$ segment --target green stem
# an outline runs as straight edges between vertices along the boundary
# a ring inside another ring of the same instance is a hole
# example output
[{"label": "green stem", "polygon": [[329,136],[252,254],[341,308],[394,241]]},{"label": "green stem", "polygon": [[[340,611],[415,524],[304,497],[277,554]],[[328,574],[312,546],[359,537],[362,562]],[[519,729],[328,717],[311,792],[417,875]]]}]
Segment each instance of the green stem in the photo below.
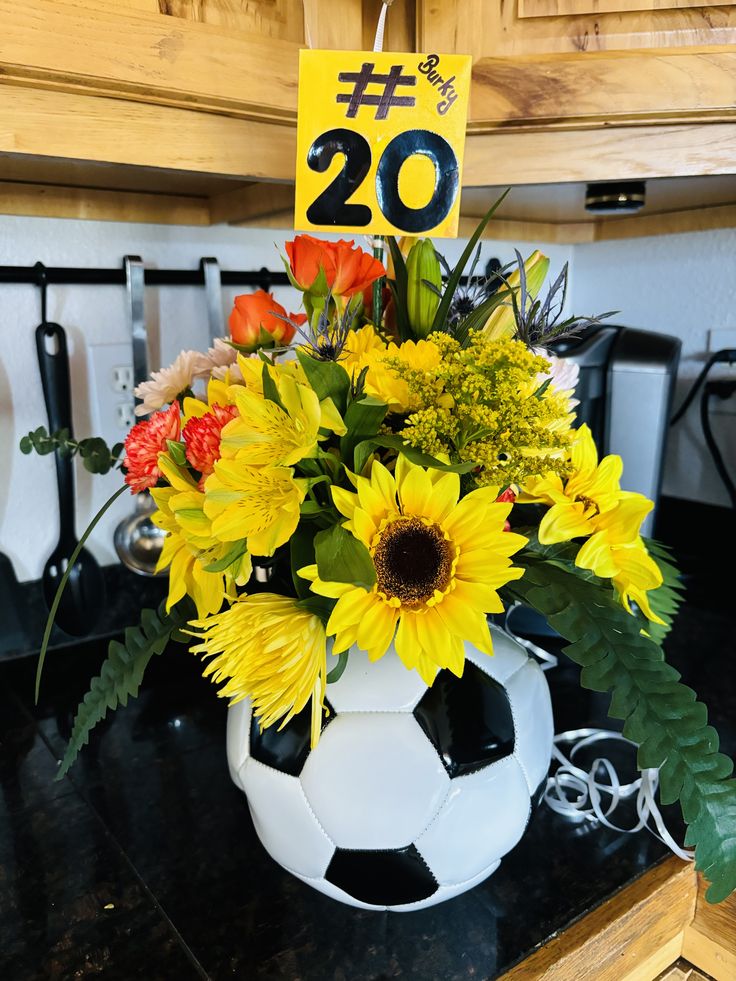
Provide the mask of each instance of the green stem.
[{"label": "green stem", "polygon": [[35,702],[38,703],[41,677],[51,633],[60,601],[69,578],[79,555],[89,537],[99,521],[116,500],[128,487],[124,483],[105,503],[93,518],[81,537],[69,560],[67,567],[60,582],[49,611],[40,651],[35,684]]},{"label": "green stem", "polygon": [[[382,308],[382,294],[384,281],[384,277],[381,277],[373,283],[373,323],[377,331],[380,330],[383,311]],[[384,249],[382,243],[379,247],[374,245],[373,252],[374,257],[383,263]],[[383,236],[377,236],[374,241],[379,241],[383,243]]]}]

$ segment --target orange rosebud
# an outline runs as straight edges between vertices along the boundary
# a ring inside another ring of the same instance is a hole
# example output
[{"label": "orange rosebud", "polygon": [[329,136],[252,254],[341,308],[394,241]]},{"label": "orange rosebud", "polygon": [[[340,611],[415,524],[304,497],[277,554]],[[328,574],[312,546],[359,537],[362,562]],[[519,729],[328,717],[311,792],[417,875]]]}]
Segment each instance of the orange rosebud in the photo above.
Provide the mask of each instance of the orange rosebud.
[{"label": "orange rosebud", "polygon": [[[234,306],[229,318],[229,326],[232,340],[250,352],[265,346],[262,331],[272,336],[274,344],[287,345],[291,342],[295,334],[295,327],[280,318],[287,316],[286,309],[274,299],[273,295],[260,289],[251,294],[246,294],[235,297]],[[304,314],[288,314],[289,318],[297,325],[303,324],[307,319]]]},{"label": "orange rosebud", "polygon": [[[293,279],[300,289],[306,292],[315,292],[324,295],[329,288],[333,296],[351,297],[367,288],[377,279],[387,273],[383,264],[359,247],[354,247],[354,241],[341,240],[337,243],[322,241],[306,234],[296,236],[294,240],[285,244]],[[323,270],[326,284],[314,289],[321,270]]]}]

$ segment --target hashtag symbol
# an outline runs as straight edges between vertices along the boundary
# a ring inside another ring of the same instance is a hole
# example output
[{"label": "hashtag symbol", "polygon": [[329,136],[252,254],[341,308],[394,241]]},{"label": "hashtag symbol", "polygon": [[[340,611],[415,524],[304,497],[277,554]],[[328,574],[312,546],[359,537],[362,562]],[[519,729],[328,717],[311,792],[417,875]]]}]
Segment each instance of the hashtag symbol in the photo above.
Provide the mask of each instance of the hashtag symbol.
[{"label": "hashtag symbol", "polygon": [[[395,92],[398,85],[414,86],[416,82],[416,75],[401,75],[403,65],[393,65],[388,73],[373,73],[375,63],[363,63],[361,72],[340,72],[337,81],[355,83],[351,94],[338,94],[336,98],[337,103],[348,103],[348,108],[346,114],[346,118],[355,118],[361,105],[376,106],[375,120],[386,119],[391,106],[403,106],[414,107],[416,98],[412,96],[396,96]],[[383,85],[383,92],[379,95],[365,94],[369,84]]]}]

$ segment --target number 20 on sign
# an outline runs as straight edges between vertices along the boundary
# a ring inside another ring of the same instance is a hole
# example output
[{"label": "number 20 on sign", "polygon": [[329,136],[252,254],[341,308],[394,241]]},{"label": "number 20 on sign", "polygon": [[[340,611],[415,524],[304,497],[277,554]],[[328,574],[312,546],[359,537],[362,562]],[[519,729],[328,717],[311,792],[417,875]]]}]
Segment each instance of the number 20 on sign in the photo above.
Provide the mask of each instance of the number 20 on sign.
[{"label": "number 20 on sign", "polygon": [[400,235],[454,237],[457,230],[471,63],[470,56],[425,54],[304,50],[300,51],[296,183],[295,226],[298,230],[328,230]]}]

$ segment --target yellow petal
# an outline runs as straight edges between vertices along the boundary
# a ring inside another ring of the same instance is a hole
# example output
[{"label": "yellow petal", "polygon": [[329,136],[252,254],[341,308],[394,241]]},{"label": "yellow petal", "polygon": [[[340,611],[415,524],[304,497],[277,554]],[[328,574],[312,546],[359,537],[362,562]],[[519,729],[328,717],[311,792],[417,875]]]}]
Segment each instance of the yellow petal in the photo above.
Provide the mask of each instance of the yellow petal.
[{"label": "yellow petal", "polygon": [[570,540],[574,538],[588,535],[592,531],[589,521],[584,515],[583,505],[571,502],[567,505],[556,504],[545,513],[540,523],[538,534],[539,541],[543,544],[553,544]]}]

